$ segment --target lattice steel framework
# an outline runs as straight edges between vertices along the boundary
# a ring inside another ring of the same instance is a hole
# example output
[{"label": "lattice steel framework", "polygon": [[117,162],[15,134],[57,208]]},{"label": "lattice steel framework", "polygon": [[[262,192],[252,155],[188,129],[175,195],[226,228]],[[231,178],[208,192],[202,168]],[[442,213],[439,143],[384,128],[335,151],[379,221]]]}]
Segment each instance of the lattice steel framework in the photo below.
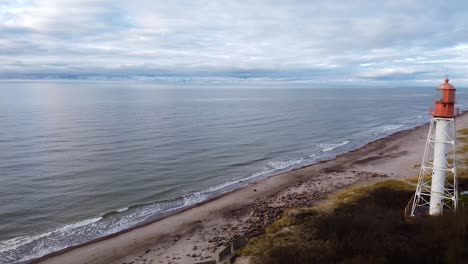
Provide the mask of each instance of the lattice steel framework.
[{"label": "lattice steel framework", "polygon": [[[434,117],[431,121],[419,175],[416,191],[413,200],[411,210],[411,216],[424,214],[428,214],[430,210],[430,205],[431,195],[440,197],[443,204],[443,209],[446,208],[456,210],[458,202],[458,192],[456,160],[456,127],[454,118],[440,118]],[[431,191],[435,171],[442,170],[446,172],[444,181],[436,184],[445,184],[439,187],[444,193]],[[436,144],[440,149],[440,144],[447,144],[449,148],[445,154],[435,150]],[[441,126],[438,131],[443,131],[443,135],[437,135],[436,130],[437,125]],[[437,159],[439,165],[433,165]],[[444,139],[442,142],[440,138]]]}]

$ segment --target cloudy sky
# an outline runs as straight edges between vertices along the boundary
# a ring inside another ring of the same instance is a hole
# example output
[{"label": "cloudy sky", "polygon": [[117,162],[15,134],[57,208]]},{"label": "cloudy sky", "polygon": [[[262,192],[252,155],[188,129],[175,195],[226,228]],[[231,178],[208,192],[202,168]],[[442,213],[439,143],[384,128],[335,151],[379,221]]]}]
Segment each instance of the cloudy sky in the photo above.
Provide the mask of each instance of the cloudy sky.
[{"label": "cloudy sky", "polygon": [[121,1],[113,0],[0,0],[0,79],[43,79],[152,80],[196,82],[269,82],[299,84],[374,85],[424,85],[441,82],[446,74],[459,84],[468,85],[466,75],[468,53],[468,4],[464,1],[413,1],[409,0],[377,1],[215,1],[178,1],[144,0]]}]

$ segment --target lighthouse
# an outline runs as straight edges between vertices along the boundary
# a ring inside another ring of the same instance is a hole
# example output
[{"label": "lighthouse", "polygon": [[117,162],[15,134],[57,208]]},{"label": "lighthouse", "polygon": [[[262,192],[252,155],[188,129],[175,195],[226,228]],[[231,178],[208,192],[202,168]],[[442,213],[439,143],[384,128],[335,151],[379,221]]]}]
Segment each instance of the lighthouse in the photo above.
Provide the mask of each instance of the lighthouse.
[{"label": "lighthouse", "polygon": [[411,216],[424,214],[435,215],[439,215],[443,213],[444,208],[455,210],[457,208],[458,194],[457,190],[456,149],[456,133],[455,118],[458,114],[458,109],[455,113],[455,87],[450,84],[447,77],[444,83],[437,88],[434,108],[431,108],[430,113],[432,117],[427,138],[416,189],[412,204],[411,212]]}]

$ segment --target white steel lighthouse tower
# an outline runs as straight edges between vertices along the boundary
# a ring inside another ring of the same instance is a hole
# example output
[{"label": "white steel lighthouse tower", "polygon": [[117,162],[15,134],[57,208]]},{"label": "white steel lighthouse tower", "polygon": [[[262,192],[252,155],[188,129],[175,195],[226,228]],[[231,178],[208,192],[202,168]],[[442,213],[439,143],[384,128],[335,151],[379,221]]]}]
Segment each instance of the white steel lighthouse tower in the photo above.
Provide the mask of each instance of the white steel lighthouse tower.
[{"label": "white steel lighthouse tower", "polygon": [[438,87],[436,96],[435,107],[430,112],[433,117],[431,121],[425,149],[421,165],[418,182],[411,209],[411,216],[424,214],[435,215],[443,214],[443,208],[456,209],[458,200],[456,161],[455,157],[456,153],[456,135],[455,118],[458,113],[455,113],[455,93],[456,89],[450,84],[447,78],[445,82]]}]

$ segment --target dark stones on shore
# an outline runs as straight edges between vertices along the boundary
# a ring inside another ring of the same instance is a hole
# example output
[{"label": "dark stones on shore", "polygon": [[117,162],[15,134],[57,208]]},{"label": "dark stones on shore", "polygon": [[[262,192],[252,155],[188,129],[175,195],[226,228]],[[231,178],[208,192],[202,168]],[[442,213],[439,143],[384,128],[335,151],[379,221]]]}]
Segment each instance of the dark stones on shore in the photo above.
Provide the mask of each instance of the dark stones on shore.
[{"label": "dark stones on shore", "polygon": [[[297,194],[295,193],[288,193],[288,194],[275,199],[276,200],[280,199],[280,202],[272,200],[268,201],[262,201],[256,200],[255,204],[248,211],[243,208],[232,210],[228,217],[240,224],[234,225],[229,223],[222,226],[219,231],[225,234],[229,233],[231,234],[229,239],[220,236],[216,236],[207,241],[219,248],[227,245],[234,240],[243,236],[249,236],[254,234],[258,234],[264,231],[267,226],[271,224],[276,220],[280,218],[285,208],[310,207],[318,200],[325,199],[327,196],[327,192],[322,190]],[[214,227],[213,230],[217,230]]]},{"label": "dark stones on shore", "polygon": [[384,178],[389,176],[386,174],[373,172],[361,171],[357,171],[359,172],[355,172],[355,174],[357,177],[366,179],[371,178]]},{"label": "dark stones on shore", "polygon": [[[221,232],[224,236],[216,236],[207,241],[219,248],[227,245],[238,237],[247,236],[264,232],[265,228],[281,217],[284,209],[291,208],[309,207],[313,206],[316,201],[323,200],[327,198],[328,193],[346,184],[340,182],[331,184],[325,188],[311,185],[321,180],[317,179],[304,183],[300,183],[295,186],[298,187],[302,184],[306,184],[305,187],[306,191],[301,193],[287,192],[287,194],[265,201],[261,201],[261,199],[256,199],[254,205],[247,210],[242,208],[231,210],[230,214],[224,216],[241,224],[233,225],[229,223],[218,229],[214,228],[211,230]],[[357,180],[388,177],[388,175],[380,173],[364,171],[347,171],[353,175],[341,177],[348,180],[356,179]],[[339,167],[333,168],[325,168],[320,171],[321,176],[325,179],[333,177],[346,172],[343,168]],[[225,236],[231,236],[227,240]],[[253,189],[254,192],[258,190]]]}]

